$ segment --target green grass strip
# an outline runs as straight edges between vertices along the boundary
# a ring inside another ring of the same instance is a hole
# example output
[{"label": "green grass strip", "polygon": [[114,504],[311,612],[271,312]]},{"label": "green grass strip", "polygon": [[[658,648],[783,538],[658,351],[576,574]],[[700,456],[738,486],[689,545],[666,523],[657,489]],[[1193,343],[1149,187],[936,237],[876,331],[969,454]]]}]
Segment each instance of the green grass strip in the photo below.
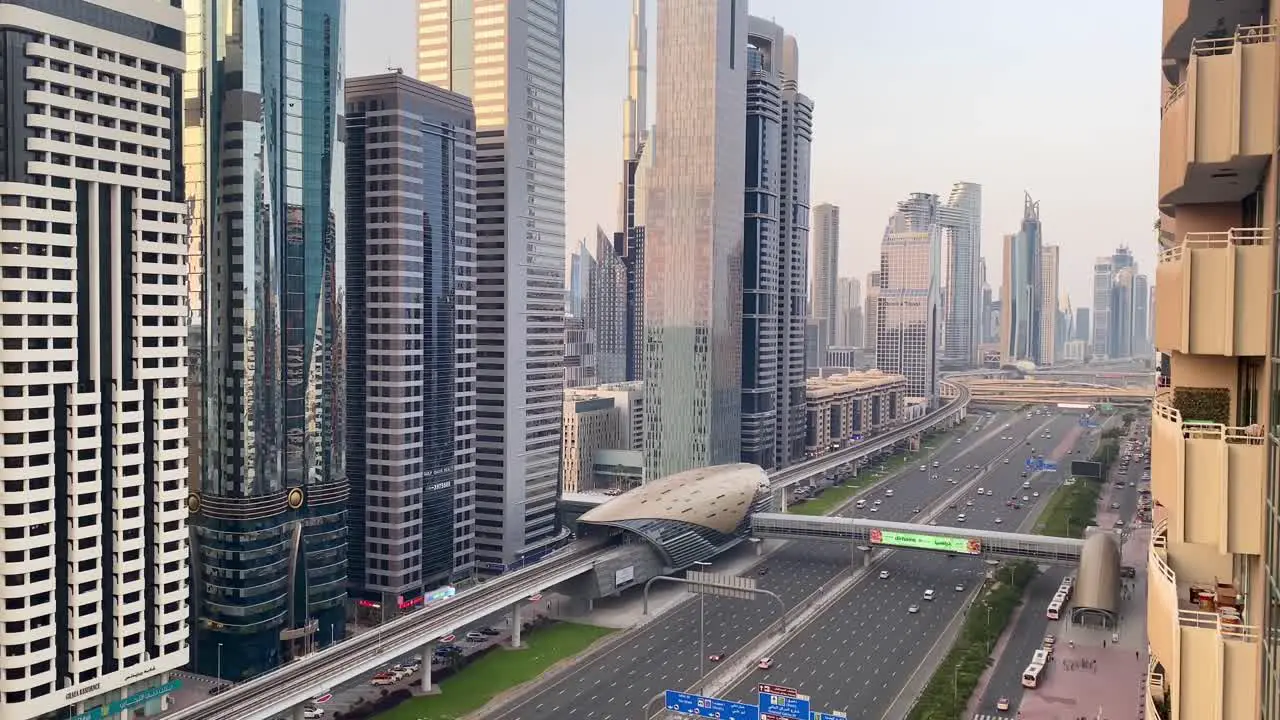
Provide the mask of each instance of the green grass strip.
[{"label": "green grass strip", "polygon": [[581,653],[594,643],[612,633],[613,629],[567,622],[562,622],[527,632],[522,638],[528,647],[518,650],[500,648],[492,650],[451,677],[440,683],[441,694],[416,697],[379,716],[375,720],[456,720],[476,711],[496,696],[526,682],[536,679],[557,663]]}]

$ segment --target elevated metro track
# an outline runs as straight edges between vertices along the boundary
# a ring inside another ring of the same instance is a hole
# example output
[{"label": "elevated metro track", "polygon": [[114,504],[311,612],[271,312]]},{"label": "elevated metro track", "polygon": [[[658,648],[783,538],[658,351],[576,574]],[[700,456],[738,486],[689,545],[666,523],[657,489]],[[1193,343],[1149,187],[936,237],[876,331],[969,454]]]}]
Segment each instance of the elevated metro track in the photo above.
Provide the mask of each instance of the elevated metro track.
[{"label": "elevated metro track", "polygon": [[970,391],[971,402],[981,404],[1003,403],[1010,404],[1032,404],[1074,402],[1084,402],[1088,403],[1109,402],[1113,404],[1150,403],[1155,388],[1135,387],[1118,387],[1088,383],[1072,383],[1038,380],[968,380],[964,383]]},{"label": "elevated metro track", "polygon": [[[333,645],[256,678],[238,684],[196,705],[167,714],[165,720],[262,720],[292,713],[317,695],[344,682],[364,676],[406,654],[421,650],[427,658],[432,654],[427,647],[441,637],[509,606],[518,611],[523,600],[593,569],[612,549],[589,544],[575,544],[520,570],[501,575],[448,600],[431,605]],[[944,392],[953,396],[942,408],[881,437],[783,470],[771,478],[771,488],[777,490],[826,473],[883,450],[937,426],[962,418],[970,399],[969,389],[955,383],[944,382]],[[513,618],[513,626],[521,623],[518,616]]]}]

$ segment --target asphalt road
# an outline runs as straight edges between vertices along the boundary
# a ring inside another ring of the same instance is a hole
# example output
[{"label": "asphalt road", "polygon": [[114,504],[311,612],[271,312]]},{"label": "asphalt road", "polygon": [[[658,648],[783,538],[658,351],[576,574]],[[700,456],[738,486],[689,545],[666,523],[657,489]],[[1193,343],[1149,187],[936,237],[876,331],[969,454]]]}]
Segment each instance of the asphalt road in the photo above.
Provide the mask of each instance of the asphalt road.
[{"label": "asphalt road", "polygon": [[[1045,614],[1045,610],[1067,572],[1061,568],[1052,568],[1034,581],[1028,593],[1028,599],[1013,629],[1008,643],[993,669],[990,681],[977,710],[979,715],[996,713],[996,703],[1001,698],[1007,698],[1015,709],[1019,706],[1025,689],[1021,685],[1021,675],[1035,651],[1040,648],[1043,638],[1050,630],[1050,621]],[[1128,488],[1128,482],[1133,481],[1137,486],[1144,462],[1135,462],[1130,465],[1127,475],[1120,475],[1114,467],[1107,482],[1125,482],[1125,490],[1113,489],[1113,499],[1122,506],[1117,512],[1128,522],[1136,513],[1137,501],[1137,487]]]},{"label": "asphalt road", "polygon": [[[653,696],[667,689],[687,689],[697,682],[700,667],[698,602],[691,602],[671,611],[634,636],[630,642],[582,662],[577,668],[515,704],[491,715],[491,720],[556,720],[579,717],[606,720],[639,717]],[[938,451],[939,469],[921,473],[911,470],[887,481],[873,493],[883,501],[875,517],[903,521],[911,520],[915,507],[923,508],[956,488],[944,481],[951,468],[979,462],[1016,443],[998,440],[1002,433],[1024,438],[1047,420],[1037,415],[1033,420],[998,413],[989,419],[982,418],[962,440]],[[766,560],[767,574],[756,576],[759,586],[780,594],[789,609],[850,566],[852,557],[848,547],[838,543],[790,542]],[[705,598],[705,653],[733,654],[779,616],[775,604],[763,601],[748,601],[710,596]],[[958,480],[973,476],[977,471],[960,472]],[[884,497],[884,489],[894,488],[895,497]],[[942,475],[938,481],[927,480],[934,471]]]},{"label": "asphalt road", "polygon": [[[756,697],[756,685],[762,682],[793,687],[810,696],[815,710],[846,712],[851,719],[881,720],[926,656],[946,650],[935,645],[988,568],[979,559],[898,550],[882,560],[866,578],[815,621],[802,628],[774,654],[773,668],[753,673],[729,694],[728,699],[751,703]],[[1045,502],[1064,475],[1046,473],[1022,479],[1023,465],[1033,447],[1043,453],[1052,452],[1077,425],[1076,418],[1034,416],[1032,420],[1022,418],[1006,432],[1014,440],[981,442],[966,459],[992,468],[977,484],[995,491],[993,496],[970,494],[954,509],[939,516],[938,525],[957,525],[956,516],[962,511],[966,516],[965,527],[1014,531],[1037,503]],[[899,492],[892,499],[901,505],[927,505],[929,499],[941,495],[937,481],[918,482]],[[1036,431],[1029,447],[1025,443],[1033,429],[1047,423],[1052,437],[1046,440]],[[1013,496],[1030,498],[1017,511],[1004,503]],[[936,600],[923,599],[925,589],[934,589]],[[889,578],[879,579],[879,570],[888,570]],[[1011,461],[1006,466],[1001,459],[1007,451]],[[918,606],[918,613],[907,612],[911,604]],[[943,488],[953,489],[942,477]]]}]

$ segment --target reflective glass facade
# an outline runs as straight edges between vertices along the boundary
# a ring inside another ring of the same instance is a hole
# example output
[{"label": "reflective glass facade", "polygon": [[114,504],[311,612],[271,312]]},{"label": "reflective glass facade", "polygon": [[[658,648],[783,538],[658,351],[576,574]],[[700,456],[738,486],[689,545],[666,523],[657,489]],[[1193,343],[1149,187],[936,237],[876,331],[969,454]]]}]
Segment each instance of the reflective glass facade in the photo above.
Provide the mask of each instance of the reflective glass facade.
[{"label": "reflective glass facade", "polygon": [[347,414],[350,529],[348,556],[353,593],[391,608],[466,574],[474,567],[474,116],[470,99],[396,73],[349,79],[346,85],[347,297]]},{"label": "reflective glass facade", "polygon": [[211,0],[188,3],[188,94],[184,100],[184,160],[189,164],[188,195],[193,212],[193,346],[200,374],[192,382],[200,401],[191,432],[200,434],[202,456],[192,478],[193,584],[197,606],[193,659],[198,672],[239,679],[273,668],[313,644],[342,638],[346,584],[346,511],[344,346],[345,277],[343,237],[342,0]]},{"label": "reflective glass facade", "polygon": [[740,453],[743,238],[743,186],[725,179],[744,176],[747,2],[736,0],[659,0],[658,5],[658,49],[656,144],[653,171],[649,174],[645,223],[645,461],[647,478],[656,479],[695,467],[737,462]]},{"label": "reflective glass facade", "polygon": [[1024,215],[1019,233],[1005,236],[1004,253],[1004,281],[1002,295],[1002,351],[1007,362],[1024,361],[1040,363],[1041,314],[1044,306],[1041,266],[1042,257],[1039,206],[1027,195],[1024,204]]},{"label": "reflective glass facade", "polygon": [[778,356],[779,210],[781,107],[778,69],[773,53],[781,47],[781,28],[758,18],[750,18],[747,55],[748,71],[746,104],[746,161],[744,193],[742,335],[742,407],[741,460],[769,469],[774,466],[777,435],[776,397],[778,377]]},{"label": "reflective glass facade", "polygon": [[938,196],[916,192],[899,205],[898,213],[891,217],[882,242],[877,305],[877,332],[876,355],[877,369],[907,377],[909,394],[933,402],[938,396],[939,325],[941,321],[940,285],[941,281],[941,235],[938,223]]}]

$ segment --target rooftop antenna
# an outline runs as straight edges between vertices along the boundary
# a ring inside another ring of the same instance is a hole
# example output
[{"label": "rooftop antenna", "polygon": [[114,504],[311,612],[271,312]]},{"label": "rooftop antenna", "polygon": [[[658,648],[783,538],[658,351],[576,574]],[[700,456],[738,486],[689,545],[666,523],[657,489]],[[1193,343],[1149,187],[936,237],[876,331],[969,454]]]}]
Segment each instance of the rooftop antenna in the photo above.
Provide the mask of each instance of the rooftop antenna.
[{"label": "rooftop antenna", "polygon": [[386,69],[390,72],[393,72],[397,74],[404,74],[403,68],[398,66],[388,65]]}]

